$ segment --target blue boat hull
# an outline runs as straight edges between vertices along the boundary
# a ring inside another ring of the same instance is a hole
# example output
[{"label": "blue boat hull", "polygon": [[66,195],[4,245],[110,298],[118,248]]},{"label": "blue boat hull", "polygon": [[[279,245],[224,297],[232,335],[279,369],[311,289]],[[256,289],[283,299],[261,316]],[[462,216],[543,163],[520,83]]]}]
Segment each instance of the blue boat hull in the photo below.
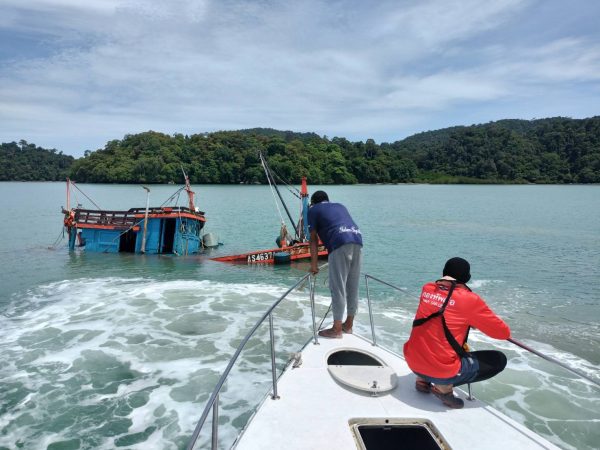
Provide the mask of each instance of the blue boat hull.
[{"label": "blue boat hull", "polygon": [[195,254],[202,251],[202,244],[201,231],[205,222],[185,217],[167,217],[163,218],[149,218],[145,234],[145,251],[142,251],[144,228],[144,218],[135,226],[131,227],[115,226],[81,226],[71,229],[78,234],[71,233],[71,245],[82,247],[88,252],[117,253],[121,252],[153,254],[169,254],[182,255]]}]

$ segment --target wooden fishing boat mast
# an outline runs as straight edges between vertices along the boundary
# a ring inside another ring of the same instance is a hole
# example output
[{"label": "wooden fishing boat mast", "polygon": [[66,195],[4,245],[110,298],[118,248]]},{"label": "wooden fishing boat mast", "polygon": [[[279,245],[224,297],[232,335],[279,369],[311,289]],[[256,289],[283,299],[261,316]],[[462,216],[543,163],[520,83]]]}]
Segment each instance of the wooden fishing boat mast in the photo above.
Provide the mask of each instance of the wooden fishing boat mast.
[{"label": "wooden fishing boat mast", "polygon": [[[308,222],[309,196],[306,176],[302,176],[299,196],[301,203],[301,211],[299,220],[296,224],[278,188],[271,170],[263,154],[258,153],[274,199],[281,223],[279,236],[276,242],[279,247],[263,250],[259,250],[236,255],[223,256],[212,258],[217,261],[235,263],[246,263],[279,264],[293,261],[310,259],[310,252]],[[294,229],[294,237],[290,237],[275,195],[277,195]],[[318,258],[326,258],[328,254],[327,249],[320,243],[318,249]]]}]

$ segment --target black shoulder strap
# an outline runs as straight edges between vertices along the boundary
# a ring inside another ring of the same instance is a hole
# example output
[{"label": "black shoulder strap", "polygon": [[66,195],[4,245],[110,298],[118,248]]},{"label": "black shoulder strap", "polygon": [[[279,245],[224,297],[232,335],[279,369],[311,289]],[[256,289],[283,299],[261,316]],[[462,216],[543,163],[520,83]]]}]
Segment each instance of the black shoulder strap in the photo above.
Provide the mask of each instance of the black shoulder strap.
[{"label": "black shoulder strap", "polygon": [[[443,314],[450,299],[454,289],[456,286],[456,281],[452,280],[452,284],[450,288],[447,296],[441,308],[436,312],[431,314],[425,318],[417,319],[413,320],[413,327],[421,325],[425,323],[429,320],[435,317],[441,316],[441,320],[443,327],[445,336],[449,344],[460,357],[464,357],[469,356],[469,353],[465,351],[463,347],[459,345],[455,338],[450,331],[446,323],[445,318]],[[465,341],[468,336],[468,329]]]},{"label": "black shoulder strap", "polygon": [[441,308],[437,312],[433,313],[426,317],[413,320],[413,327],[422,325],[431,319],[439,316],[443,315],[444,312],[454,290],[456,286],[456,281],[452,280],[451,283],[452,283],[446,298]]},{"label": "black shoulder strap", "polygon": [[[454,350],[461,358],[469,356],[469,353],[464,350],[463,346],[459,345],[455,338],[452,334],[447,326],[444,316],[442,314],[441,318],[445,336],[448,342]],[[467,338],[468,336],[468,329],[467,331]],[[466,344],[466,338],[465,341]]]}]

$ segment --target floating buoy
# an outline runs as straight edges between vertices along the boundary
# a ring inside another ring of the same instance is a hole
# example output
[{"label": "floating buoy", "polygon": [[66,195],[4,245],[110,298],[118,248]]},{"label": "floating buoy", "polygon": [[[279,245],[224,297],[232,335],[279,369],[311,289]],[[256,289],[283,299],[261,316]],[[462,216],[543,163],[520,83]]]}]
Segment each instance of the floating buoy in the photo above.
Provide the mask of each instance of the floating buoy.
[{"label": "floating buoy", "polygon": [[289,253],[285,252],[275,252],[273,256],[274,260],[274,263],[277,264],[287,263],[291,261],[291,257]]},{"label": "floating buoy", "polygon": [[202,238],[203,246],[207,248],[215,248],[219,246],[218,237],[216,234],[212,233],[205,233]]}]

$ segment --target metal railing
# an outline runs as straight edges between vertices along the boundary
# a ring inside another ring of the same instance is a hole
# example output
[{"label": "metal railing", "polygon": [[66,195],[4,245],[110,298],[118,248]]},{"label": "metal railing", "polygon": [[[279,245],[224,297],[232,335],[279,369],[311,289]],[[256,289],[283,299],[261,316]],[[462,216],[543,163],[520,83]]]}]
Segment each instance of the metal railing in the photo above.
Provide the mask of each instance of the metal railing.
[{"label": "metal railing", "polygon": [[[193,449],[198,439],[205,422],[212,409],[211,449],[216,450],[218,445],[219,394],[239,356],[249,340],[267,318],[269,322],[269,329],[271,356],[272,388],[272,399],[278,399],[276,364],[273,318],[272,314],[276,307],[294,290],[308,281],[313,335],[313,343],[318,345],[318,332],[316,322],[315,299],[315,276],[309,273],[301,278],[276,301],[270,307],[247,334],[238,347],[216,385],[195,428],[187,448],[189,450]],[[372,336],[372,345],[377,346],[369,287],[369,279],[373,280],[403,292],[407,292],[406,290],[367,274],[364,274],[367,294],[368,310]],[[326,267],[326,263],[319,268]]]},{"label": "metal railing", "polygon": [[542,353],[512,338],[506,339],[513,344],[524,349],[525,350],[538,356],[545,360],[553,363],[569,371],[574,374],[591,382],[598,386],[600,386],[599,382],[586,374],[567,365],[556,359]]},{"label": "metal railing", "polygon": [[78,224],[98,224],[120,226],[133,226],[136,222],[135,214],[130,211],[112,211],[98,210],[80,209],[78,208],[74,210],[75,214],[75,222]]},{"label": "metal railing", "polygon": [[[566,364],[540,352],[513,338],[508,338],[507,341],[545,360],[561,367],[600,387],[600,383],[596,380],[582,372],[571,367]],[[369,289],[369,278],[387,286],[402,292],[408,292],[407,290],[396,286],[383,280],[379,279],[368,274],[364,274],[367,296],[370,321],[373,338],[373,345],[376,345],[374,326],[372,315],[371,303]],[[467,383],[468,393],[468,400],[474,400],[471,391],[471,384]]]},{"label": "metal railing", "polygon": [[372,343],[375,347],[377,345],[373,319],[371,302],[369,286],[369,279],[376,281],[394,289],[406,293],[407,291],[406,289],[398,287],[392,284],[375,277],[368,274],[364,274],[368,306],[370,324],[371,328],[372,338]]},{"label": "metal railing", "polygon": [[[269,322],[270,349],[271,351],[272,393],[271,397],[274,401],[279,398],[277,387],[277,378],[275,359],[275,347],[273,318],[272,314],[275,308],[294,290],[308,281],[313,335],[313,344],[318,345],[318,333],[316,321],[315,302],[315,276],[309,273],[301,278],[278,299],[271,306],[248,333],[239,345],[213,391],[197,424],[188,445],[187,450],[193,450],[207,418],[212,409],[212,422],[211,449],[216,450],[218,445],[219,394],[239,356],[249,340],[267,318]],[[401,288],[390,283],[368,274],[364,274],[365,281],[369,318],[372,336],[371,344],[377,346],[369,285],[370,279],[401,292],[408,293],[407,289]],[[598,381],[576,370],[509,337],[508,341],[548,361],[556,364],[597,385]],[[468,400],[474,400],[471,394],[471,387],[468,383]],[[328,310],[325,316],[330,312]]]},{"label": "metal railing", "polygon": [[271,306],[247,334],[238,347],[228,364],[211,395],[193,433],[187,448],[189,450],[193,449],[205,422],[212,408],[212,426],[211,447],[213,450],[217,449],[218,441],[218,419],[219,415],[218,408],[220,392],[223,386],[239,356],[249,340],[266,319],[269,321],[272,381],[272,385],[273,393],[271,399],[279,399],[277,387],[277,377],[275,359],[275,353],[274,330],[272,313],[277,306],[293,291],[307,281],[309,285],[310,304],[311,304],[314,344],[318,343],[315,317],[314,298],[314,276],[309,273],[302,277],[275,302]]},{"label": "metal railing", "polygon": [[[95,210],[79,208],[75,208],[75,222],[79,224],[97,224],[121,226],[132,226],[142,221],[146,212],[146,208],[132,208],[126,211],[108,210]],[[195,212],[186,207],[180,206],[173,206],[171,207],[148,207],[148,214],[153,215],[161,215],[170,216],[174,214],[180,214],[184,213],[197,216],[204,216],[204,211]]]}]

